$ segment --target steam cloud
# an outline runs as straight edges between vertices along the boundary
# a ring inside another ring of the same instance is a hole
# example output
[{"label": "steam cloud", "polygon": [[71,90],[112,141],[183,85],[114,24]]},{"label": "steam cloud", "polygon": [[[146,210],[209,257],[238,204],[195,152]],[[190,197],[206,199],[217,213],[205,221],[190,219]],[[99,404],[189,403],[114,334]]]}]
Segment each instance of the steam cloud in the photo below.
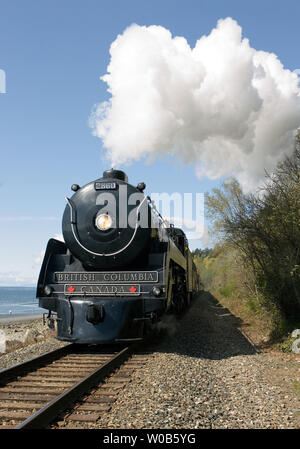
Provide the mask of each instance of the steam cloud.
[{"label": "steam cloud", "polygon": [[256,50],[249,45],[248,39],[242,37],[242,29],[232,18],[221,19],[208,36],[202,36],[192,49],[183,37],[173,37],[168,30],[160,26],[144,26],[132,25],[112,43],[110,50],[111,58],[107,74],[101,78],[107,85],[111,96],[110,100],[95,106],[90,119],[94,134],[102,139],[113,166],[120,165],[147,156],[152,160],[158,155],[169,154],[179,158],[185,163],[194,164],[198,178],[204,176],[213,179],[229,175],[236,176],[245,191],[252,191],[264,177],[264,168],[271,172],[283,155],[292,153],[295,130],[300,126],[300,93],[297,74],[285,69],[275,54]]}]

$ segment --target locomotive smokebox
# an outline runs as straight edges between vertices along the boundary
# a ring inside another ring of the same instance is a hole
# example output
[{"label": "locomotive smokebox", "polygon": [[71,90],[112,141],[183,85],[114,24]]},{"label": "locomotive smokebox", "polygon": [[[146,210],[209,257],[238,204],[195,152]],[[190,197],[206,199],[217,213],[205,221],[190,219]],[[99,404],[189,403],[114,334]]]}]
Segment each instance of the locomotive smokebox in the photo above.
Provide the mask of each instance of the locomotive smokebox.
[{"label": "locomotive smokebox", "polygon": [[128,183],[128,177],[124,171],[112,169],[105,170],[102,177],[76,190],[73,196],[67,199],[67,204],[63,218],[63,233],[64,239],[72,254],[80,260],[87,269],[105,269],[110,266],[119,267],[129,266],[133,260],[137,261],[138,256],[142,254],[150,243],[151,231],[151,211],[146,196],[137,188]]}]

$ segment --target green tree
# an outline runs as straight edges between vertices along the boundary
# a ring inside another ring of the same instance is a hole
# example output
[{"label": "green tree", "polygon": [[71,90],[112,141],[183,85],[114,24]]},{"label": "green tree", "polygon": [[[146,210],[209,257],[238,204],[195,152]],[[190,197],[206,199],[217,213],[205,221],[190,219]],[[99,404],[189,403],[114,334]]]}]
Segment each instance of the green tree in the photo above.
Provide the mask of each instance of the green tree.
[{"label": "green tree", "polygon": [[300,146],[298,140],[294,153],[279,164],[273,175],[266,173],[266,180],[265,184],[256,195],[243,193],[237,180],[232,179],[224,184],[221,189],[214,189],[211,194],[206,194],[206,206],[209,216],[214,222],[214,231],[219,233],[220,237],[238,249],[246,265],[252,270],[254,282],[254,288],[258,290],[288,317],[300,316]]}]

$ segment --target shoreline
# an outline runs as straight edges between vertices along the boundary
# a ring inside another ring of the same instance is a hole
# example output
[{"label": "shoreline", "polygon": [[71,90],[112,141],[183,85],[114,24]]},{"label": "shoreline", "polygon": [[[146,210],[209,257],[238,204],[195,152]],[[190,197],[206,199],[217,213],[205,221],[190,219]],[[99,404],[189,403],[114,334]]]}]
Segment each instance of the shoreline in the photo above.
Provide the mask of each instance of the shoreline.
[{"label": "shoreline", "polygon": [[24,323],[34,321],[41,319],[42,319],[43,315],[43,313],[39,312],[35,313],[27,314],[20,314],[12,315],[8,314],[0,315],[0,326],[2,325],[18,323]]}]

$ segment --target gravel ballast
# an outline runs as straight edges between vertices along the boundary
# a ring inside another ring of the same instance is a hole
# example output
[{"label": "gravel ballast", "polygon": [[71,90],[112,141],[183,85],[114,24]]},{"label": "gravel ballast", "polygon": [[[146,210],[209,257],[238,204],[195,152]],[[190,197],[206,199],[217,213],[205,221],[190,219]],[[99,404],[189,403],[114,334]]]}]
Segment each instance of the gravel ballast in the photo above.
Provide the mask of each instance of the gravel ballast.
[{"label": "gravel ballast", "polygon": [[[136,428],[159,429],[202,428],[299,428],[300,405],[298,384],[300,386],[300,356],[295,354],[286,355],[278,352],[266,352],[258,353],[238,328],[241,323],[225,309],[208,293],[203,293],[193,302],[192,306],[179,322],[169,315],[160,326],[165,329],[166,335],[163,340],[148,348],[152,353],[144,367],[135,371],[131,380],[119,394],[109,413],[103,413],[94,427],[100,428]],[[66,344],[49,337],[48,339],[0,356],[0,369],[4,368]]]},{"label": "gravel ballast", "polygon": [[[102,416],[96,427],[109,428],[281,428],[292,428],[299,427],[299,397],[293,387],[293,380],[300,377],[300,358],[296,355],[289,360],[282,354],[258,353],[237,327],[237,319],[218,304],[216,300],[208,293],[203,293],[194,303],[179,324],[170,316],[165,325],[170,331],[169,336],[160,344],[152,348],[155,352],[145,367],[136,371],[131,382],[120,394],[110,413]],[[283,370],[288,375],[286,379],[276,377]],[[172,335],[173,327],[178,330]]]}]

